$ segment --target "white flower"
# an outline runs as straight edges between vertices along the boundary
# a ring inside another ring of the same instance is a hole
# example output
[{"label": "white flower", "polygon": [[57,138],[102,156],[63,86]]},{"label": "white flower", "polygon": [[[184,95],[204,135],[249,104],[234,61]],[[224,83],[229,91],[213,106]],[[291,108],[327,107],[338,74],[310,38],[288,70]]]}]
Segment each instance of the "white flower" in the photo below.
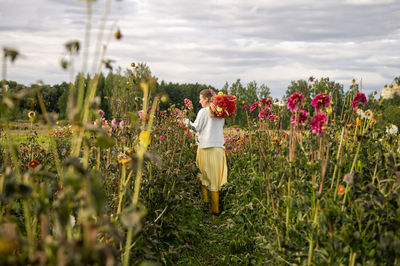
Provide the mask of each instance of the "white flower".
[{"label": "white flower", "polygon": [[283,101],[277,101],[279,102],[274,102],[273,104],[278,106],[281,107],[285,106],[287,104]]},{"label": "white flower", "polygon": [[390,124],[392,125],[386,128],[386,133],[390,135],[396,136],[398,133],[398,127],[396,125],[392,124]]},{"label": "white flower", "polygon": [[365,118],[365,114],[363,110],[361,109],[357,109],[356,113],[357,111],[357,115],[359,115],[362,119]]},{"label": "white flower", "polygon": [[70,221],[71,227],[74,227],[76,223],[76,220],[74,216],[72,215],[70,215]]}]

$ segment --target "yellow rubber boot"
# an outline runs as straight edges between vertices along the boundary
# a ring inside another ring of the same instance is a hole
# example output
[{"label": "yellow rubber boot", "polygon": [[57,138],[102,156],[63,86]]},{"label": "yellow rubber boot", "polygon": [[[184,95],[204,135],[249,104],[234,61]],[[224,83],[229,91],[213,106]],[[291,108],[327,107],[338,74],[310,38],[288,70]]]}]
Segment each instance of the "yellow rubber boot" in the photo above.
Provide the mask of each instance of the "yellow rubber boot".
[{"label": "yellow rubber boot", "polygon": [[219,193],[220,192],[216,191],[217,192],[211,191],[211,213],[214,214],[218,214],[220,213],[219,208]]},{"label": "yellow rubber boot", "polygon": [[204,203],[208,203],[209,202],[208,199],[208,190],[206,186],[202,185],[201,186],[202,193],[203,195],[203,199]]}]

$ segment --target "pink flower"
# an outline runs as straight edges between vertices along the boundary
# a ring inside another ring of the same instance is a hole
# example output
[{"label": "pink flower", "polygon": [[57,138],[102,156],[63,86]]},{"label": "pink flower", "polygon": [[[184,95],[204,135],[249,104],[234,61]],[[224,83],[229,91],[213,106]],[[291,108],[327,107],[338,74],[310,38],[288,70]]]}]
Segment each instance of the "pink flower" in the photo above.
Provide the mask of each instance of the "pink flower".
[{"label": "pink flower", "polygon": [[269,109],[264,109],[259,112],[259,117],[261,120],[265,120],[268,119],[268,118],[271,113]]},{"label": "pink flower", "polygon": [[272,106],[272,101],[271,99],[267,97],[268,98],[264,98],[261,100],[261,104],[266,107],[269,108]]},{"label": "pink flower", "polygon": [[164,140],[166,137],[163,135],[162,134],[159,138],[161,139],[159,140]]},{"label": "pink flower", "polygon": [[107,123],[106,119],[102,118],[101,117],[101,121],[102,125],[107,125]]},{"label": "pink flower", "polygon": [[183,113],[180,109],[176,108],[171,111],[172,115],[176,116],[177,118],[181,118],[183,117]]},{"label": "pink flower", "polygon": [[311,129],[313,133],[318,134],[323,134],[324,132],[323,127],[326,125],[327,121],[327,114],[325,113],[317,113],[313,118],[310,123]]},{"label": "pink flower", "polygon": [[25,153],[27,153],[29,150],[30,149],[26,148],[22,151]]},{"label": "pink flower", "polygon": [[46,151],[44,149],[40,149],[39,152],[42,153]]},{"label": "pink flower", "polygon": [[304,97],[302,94],[298,93],[293,93],[287,100],[287,105],[288,109],[292,112],[295,112],[303,106],[304,101]]},{"label": "pink flower", "polygon": [[355,109],[360,105],[360,103],[364,104],[364,103],[368,102],[367,101],[366,97],[364,93],[358,93],[353,100],[351,104],[352,108]]},{"label": "pink flower", "polygon": [[120,130],[123,130],[124,128],[124,121],[122,121],[124,120],[120,121],[119,126]]},{"label": "pink flower", "polygon": [[320,109],[325,108],[329,108],[330,104],[330,99],[329,95],[325,94],[326,93],[323,93],[316,95],[313,100],[312,99],[311,105],[315,107],[315,111],[318,112]]},{"label": "pink flower", "polygon": [[101,109],[100,109],[97,111],[101,118],[103,118],[105,114],[105,112]]},{"label": "pink flower", "polygon": [[242,108],[242,110],[246,110],[251,106],[247,105],[244,105]]},{"label": "pink flower", "polygon": [[306,110],[302,109],[301,109],[297,111],[299,112],[293,114],[291,119],[291,123],[293,123],[299,125],[304,125],[308,117],[308,112]]},{"label": "pink flower", "polygon": [[193,109],[193,105],[191,100],[186,98],[184,100],[186,106],[189,110]]},{"label": "pink flower", "polygon": [[120,107],[121,103],[121,101],[122,100],[118,99],[117,98],[116,103],[117,108]]},{"label": "pink flower", "polygon": [[114,119],[116,118],[112,119],[111,123],[111,127],[114,128],[116,127],[116,119]]},{"label": "pink flower", "polygon": [[276,116],[271,113],[268,117],[268,120],[273,121],[275,121],[276,117]]},{"label": "pink flower", "polygon": [[253,112],[260,104],[260,102],[256,101],[258,102],[253,103],[250,107],[250,112]]}]

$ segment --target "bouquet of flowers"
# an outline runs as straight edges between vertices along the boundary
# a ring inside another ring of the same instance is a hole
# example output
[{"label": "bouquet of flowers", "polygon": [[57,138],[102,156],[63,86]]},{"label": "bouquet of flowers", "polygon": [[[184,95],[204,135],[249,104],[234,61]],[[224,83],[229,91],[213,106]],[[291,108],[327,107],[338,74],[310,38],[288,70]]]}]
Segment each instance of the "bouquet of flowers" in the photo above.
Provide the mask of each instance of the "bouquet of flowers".
[{"label": "bouquet of flowers", "polygon": [[215,116],[219,118],[229,118],[234,116],[236,109],[236,96],[230,95],[226,95],[221,92],[220,92],[215,96],[213,101],[210,105],[210,107]]}]

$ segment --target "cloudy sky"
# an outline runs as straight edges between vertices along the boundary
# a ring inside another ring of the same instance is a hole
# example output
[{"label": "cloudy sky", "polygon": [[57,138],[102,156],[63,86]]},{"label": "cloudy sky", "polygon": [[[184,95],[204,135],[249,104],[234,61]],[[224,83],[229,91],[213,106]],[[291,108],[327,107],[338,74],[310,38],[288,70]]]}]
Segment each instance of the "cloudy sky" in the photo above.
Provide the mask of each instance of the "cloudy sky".
[{"label": "cloudy sky", "polygon": [[[251,81],[268,85],[273,97],[281,97],[292,80],[307,79],[311,76],[318,78],[328,76],[348,88],[352,79],[361,80],[364,92],[380,91],[385,84],[390,84],[396,76],[400,76],[400,0],[254,0],[250,1],[228,0],[124,0],[112,1],[105,28],[105,39],[115,22],[124,37],[119,41],[112,39],[109,44],[106,57],[115,60],[114,66],[129,67],[131,62],[145,62],[159,81],[208,84],[220,89],[226,82],[230,84],[240,78],[244,85]],[[61,69],[60,62],[64,52],[64,45],[68,40],[84,40],[86,17],[86,5],[83,1],[67,0],[0,0],[0,45],[18,50],[24,56],[7,68],[7,78],[28,85],[40,80],[51,85],[69,80],[68,72]],[[107,1],[99,0],[93,4],[92,30],[88,70],[92,69],[97,34]],[[83,69],[79,58],[74,66],[77,71]]]}]

